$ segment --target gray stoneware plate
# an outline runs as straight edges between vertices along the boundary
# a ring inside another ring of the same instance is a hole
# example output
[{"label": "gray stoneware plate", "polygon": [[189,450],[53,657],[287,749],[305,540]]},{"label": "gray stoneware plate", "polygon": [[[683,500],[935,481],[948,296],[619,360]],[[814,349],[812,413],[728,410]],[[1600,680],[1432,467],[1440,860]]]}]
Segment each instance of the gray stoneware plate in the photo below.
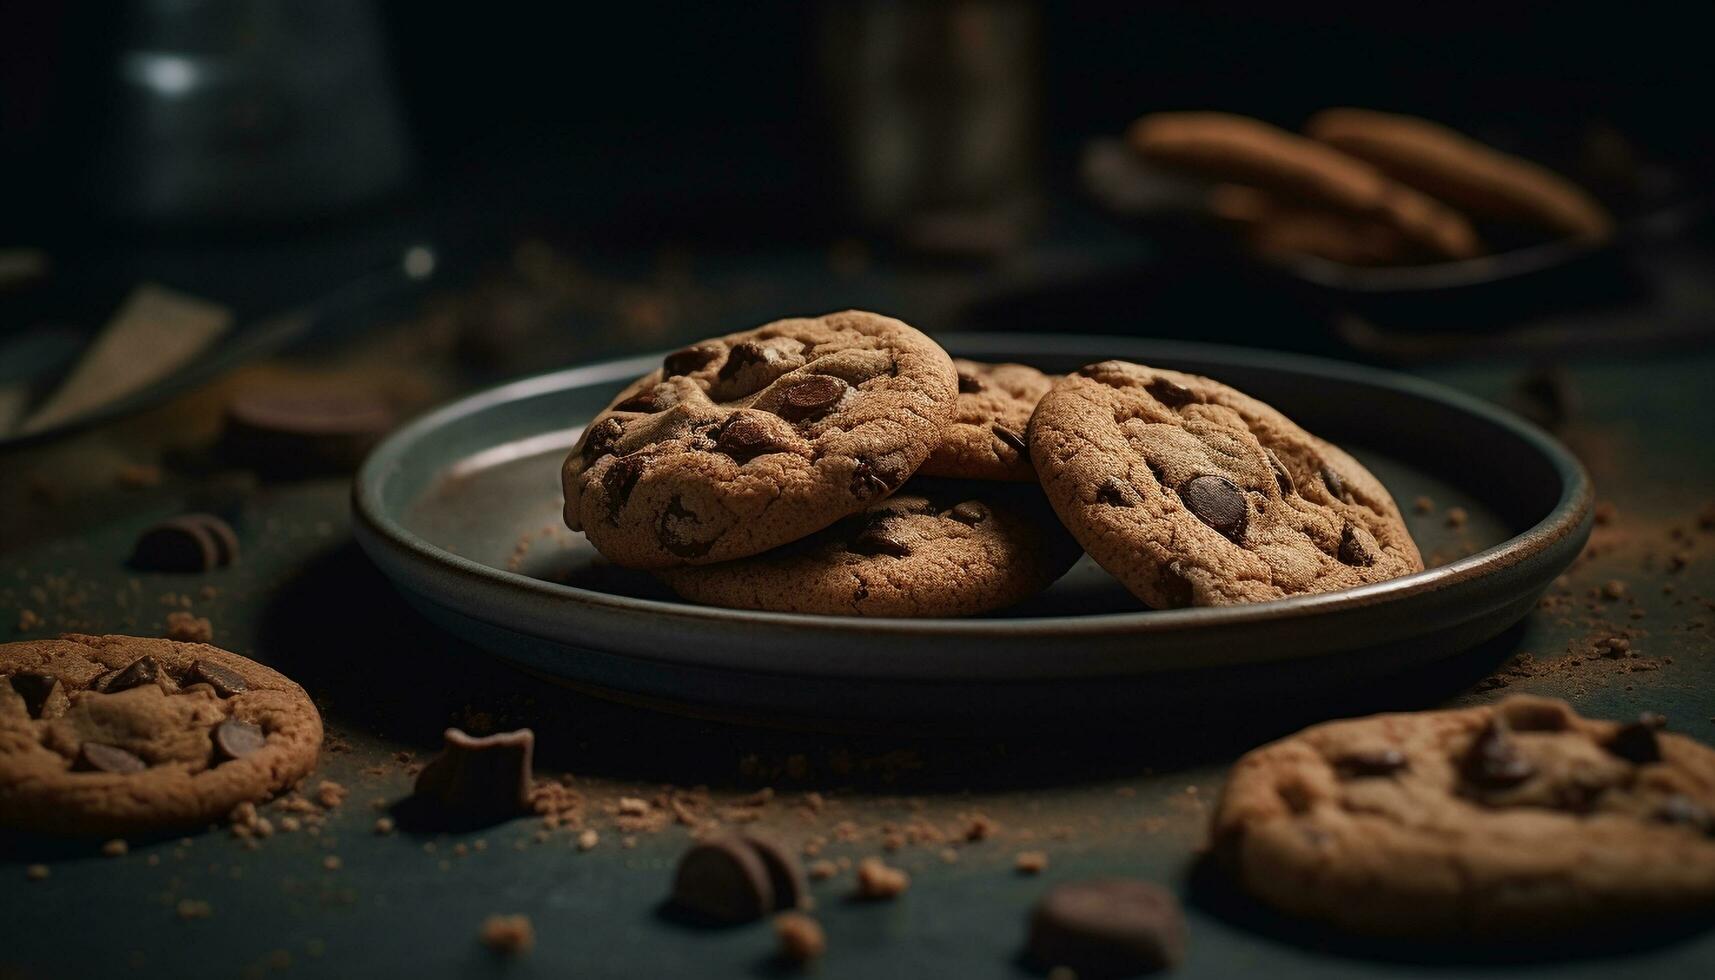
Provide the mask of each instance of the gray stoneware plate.
[{"label": "gray stoneware plate", "polygon": [[[1324,695],[1410,670],[1489,640],[1523,617],[1582,548],[1589,534],[1592,490],[1587,473],[1567,450],[1529,423],[1478,399],[1412,377],[1331,361],[1226,347],[1104,337],[969,334],[938,337],[954,355],[1031,363],[1051,372],[1118,357],[1212,376],[1273,404],[1309,429],[1350,449],[1381,478],[1402,505],[1431,570],[1344,592],[1242,606],[1158,611],[1146,609],[1087,558],[1043,595],[999,615],[961,620],[888,620],[728,610],[680,602],[648,576],[611,567],[561,522],[560,462],[582,427],[623,385],[658,365],[658,355],[606,362],[521,380],[462,399],[409,423],[376,448],[358,474],[354,492],[357,540],[412,604],[440,627],[545,678],[625,700],[710,716],[830,728],[888,724],[979,728],[1066,716],[1120,715],[1143,708]],[[1470,517],[1453,529],[1443,515],[1457,505]],[[1418,513],[1413,502],[1424,495],[1436,503],[1433,513]]]}]

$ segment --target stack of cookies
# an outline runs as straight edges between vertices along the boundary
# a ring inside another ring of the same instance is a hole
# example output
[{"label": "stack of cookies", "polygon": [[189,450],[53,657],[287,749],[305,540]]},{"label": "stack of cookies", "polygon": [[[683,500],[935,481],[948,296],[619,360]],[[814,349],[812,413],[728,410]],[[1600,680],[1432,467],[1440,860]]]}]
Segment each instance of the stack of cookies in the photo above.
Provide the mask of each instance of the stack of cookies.
[{"label": "stack of cookies", "polygon": [[895,319],[859,310],[786,320],[686,347],[625,389],[587,426],[563,466],[566,523],[617,565],[650,570],[690,601],[741,608],[835,615],[945,617],[984,613],[1016,603],[1053,583],[1084,551],[1152,608],[1243,603],[1346,588],[1421,571],[1421,559],[1387,490],[1355,460],[1260,402],[1207,378],[1117,361],[1099,362],[1057,379],[1025,365],[955,361],[928,336]]},{"label": "stack of cookies", "polygon": [[1350,265],[1402,265],[1475,258],[1492,251],[1491,242],[1519,244],[1560,239],[1599,241],[1611,235],[1613,221],[1604,207],[1575,183],[1539,164],[1498,151],[1437,123],[1413,117],[1359,109],[1327,109],[1310,118],[1301,136],[1251,118],[1216,112],[1172,112],[1147,115],[1132,125],[1127,141],[1148,162],[1211,181],[1209,210],[1235,227],[1251,247],[1266,255],[1306,255]]}]

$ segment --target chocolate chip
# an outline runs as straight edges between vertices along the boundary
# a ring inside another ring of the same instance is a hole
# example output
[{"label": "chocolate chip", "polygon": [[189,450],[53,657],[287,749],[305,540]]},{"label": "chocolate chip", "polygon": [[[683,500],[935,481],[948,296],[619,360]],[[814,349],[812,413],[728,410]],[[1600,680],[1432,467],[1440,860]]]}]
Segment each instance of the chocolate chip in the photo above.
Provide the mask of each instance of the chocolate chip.
[{"label": "chocolate chip", "polygon": [[94,742],[83,742],[73,766],[77,770],[111,773],[133,773],[143,771],[149,767],[141,758],[126,750],[116,747]]},{"label": "chocolate chip", "polygon": [[1320,474],[1328,491],[1335,499],[1351,502],[1343,480],[1338,473],[1326,464],[1323,464],[1320,469]]},{"label": "chocolate chip", "polygon": [[1275,453],[1271,450],[1264,448],[1265,455],[1276,478],[1282,496],[1295,493],[1295,484],[1290,473]]},{"label": "chocolate chip", "polygon": [[10,675],[8,679],[12,688],[24,701],[28,714],[33,718],[41,718],[45,710],[56,693],[62,694],[59,679],[53,675],[31,672],[21,672]]},{"label": "chocolate chip", "polygon": [[899,538],[885,521],[871,524],[854,537],[848,549],[854,553],[868,555],[889,555],[895,557],[907,557],[912,551],[907,543]]},{"label": "chocolate chip", "polygon": [[615,405],[612,410],[622,412],[655,412],[656,406],[653,390],[638,393]]},{"label": "chocolate chip", "polygon": [[650,459],[640,454],[634,454],[614,460],[603,475],[602,484],[607,499],[610,516],[617,516],[618,511],[623,507],[642,475]]},{"label": "chocolate chip", "polygon": [[443,732],[443,750],[416,778],[414,799],[430,808],[434,817],[450,825],[480,824],[502,820],[524,812],[529,806],[534,736],[530,728],[483,737],[474,737],[454,727]]},{"label": "chocolate chip", "polygon": [[778,906],[768,868],[753,846],[738,837],[723,837],[695,844],[681,857],[676,870],[671,899],[672,905],[680,911],[703,920],[726,924],[754,921],[775,910]]},{"label": "chocolate chip", "polygon": [[1188,509],[1202,521],[1236,543],[1242,541],[1248,520],[1248,503],[1244,492],[1227,478],[1213,475],[1202,475],[1192,479],[1181,489],[1180,494]]},{"label": "chocolate chip", "polygon": [[610,454],[617,443],[624,433],[624,425],[618,418],[608,417],[595,424],[588,433],[582,452],[585,460],[590,460]]},{"label": "chocolate chip", "polygon": [[1710,836],[1715,836],[1715,817],[1705,808],[1684,794],[1672,794],[1665,799],[1652,816],[1659,822],[1693,827]]},{"label": "chocolate chip", "polygon": [[208,683],[221,698],[248,691],[247,681],[236,672],[224,666],[206,660],[198,660],[193,663],[186,676],[186,683]]},{"label": "chocolate chip", "polygon": [[841,379],[826,375],[812,375],[785,387],[779,409],[780,416],[792,421],[802,421],[821,416],[841,401],[850,386]]},{"label": "chocolate chip", "polygon": [[759,455],[780,451],[782,447],[778,443],[766,422],[754,415],[740,414],[735,416],[723,426],[716,441],[716,449],[740,462],[745,462]]},{"label": "chocolate chip", "polygon": [[973,501],[965,501],[954,506],[949,512],[948,516],[961,523],[972,526],[980,524],[988,515],[988,509],[981,504]]},{"label": "chocolate chip", "polygon": [[255,724],[235,719],[229,719],[218,725],[213,734],[216,763],[244,758],[262,749],[266,743],[266,737],[261,728]]},{"label": "chocolate chip", "polygon": [[173,572],[205,572],[217,566],[220,558],[219,547],[203,522],[179,516],[145,530],[135,543],[130,560],[131,566],[139,570]]},{"label": "chocolate chip", "polygon": [[753,341],[746,341],[734,346],[727,355],[727,359],[718,372],[718,377],[723,380],[729,379],[748,366],[766,363],[774,356],[771,350]]},{"label": "chocolate chip", "polygon": [[1382,748],[1354,751],[1343,755],[1334,760],[1334,766],[1343,776],[1358,777],[1376,777],[1390,775],[1408,767],[1408,759],[1401,751],[1391,748]]},{"label": "chocolate chip", "polygon": [[1605,745],[1607,751],[1632,763],[1641,765],[1660,761],[1662,757],[1656,733],[1666,720],[1657,721],[1661,716],[1646,712],[1637,721],[1621,726]]},{"label": "chocolate chip", "polygon": [[1492,717],[1477,736],[1467,751],[1462,764],[1462,770],[1467,780],[1483,788],[1502,788],[1518,784],[1535,774],[1537,768],[1521,754],[1505,723]]},{"label": "chocolate chip", "polygon": [[144,656],[139,658],[111,678],[101,689],[105,693],[116,693],[147,684],[159,683],[162,672],[161,664],[150,656]]},{"label": "chocolate chip", "polygon": [[966,371],[960,370],[958,374],[958,391],[963,394],[978,393],[986,389],[986,384],[982,379]]},{"label": "chocolate chip", "polygon": [[1009,428],[999,424],[995,424],[990,427],[994,435],[1002,442],[1019,452],[1024,452],[1028,449],[1025,437]]},{"label": "chocolate chip", "polygon": [[1145,385],[1145,389],[1158,401],[1167,406],[1176,408],[1199,401],[1197,395],[1190,389],[1164,377],[1154,377]]},{"label": "chocolate chip", "polygon": [[667,355],[663,362],[663,377],[668,378],[690,374],[706,366],[720,356],[721,348],[717,345],[697,345],[676,351]]},{"label": "chocolate chip", "polygon": [[1027,956],[1039,968],[1068,967],[1079,976],[1131,976],[1170,968],[1183,960],[1186,942],[1185,924],[1177,899],[1164,888],[1142,880],[1116,878],[1072,882],[1053,887],[1037,903],[1031,912]]},{"label": "chocolate chip", "polygon": [[1116,478],[1109,477],[1096,492],[1096,500],[1101,503],[1117,507],[1133,507],[1141,503],[1141,498],[1132,486]]},{"label": "chocolate chip", "polygon": [[1358,535],[1353,525],[1347,523],[1343,528],[1337,554],[1338,560],[1346,565],[1365,567],[1372,565],[1376,559]]},{"label": "chocolate chip", "polygon": [[761,861],[768,875],[773,894],[772,910],[777,911],[795,909],[804,906],[808,897],[808,886],[802,866],[795,854],[771,839],[752,835],[745,835],[743,839]]},{"label": "chocolate chip", "polygon": [[868,460],[859,459],[854,468],[850,486],[852,495],[860,499],[865,499],[872,496],[884,495],[893,489],[893,482],[881,473],[877,466]]}]

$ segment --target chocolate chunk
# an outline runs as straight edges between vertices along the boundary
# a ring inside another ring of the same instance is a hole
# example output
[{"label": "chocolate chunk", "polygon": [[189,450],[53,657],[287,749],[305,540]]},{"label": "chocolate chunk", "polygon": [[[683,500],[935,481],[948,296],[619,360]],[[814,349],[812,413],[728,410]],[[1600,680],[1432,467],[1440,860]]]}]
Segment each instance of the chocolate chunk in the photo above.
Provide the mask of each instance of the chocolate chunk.
[{"label": "chocolate chunk", "polygon": [[663,360],[663,377],[668,378],[690,374],[706,366],[720,356],[721,348],[717,345],[696,345],[668,354]]},{"label": "chocolate chunk", "polygon": [[965,501],[956,505],[949,511],[948,516],[961,523],[972,526],[976,526],[986,519],[989,512],[987,507],[975,501]]},{"label": "chocolate chunk", "polygon": [[261,728],[255,724],[235,719],[229,719],[218,725],[213,734],[216,763],[244,758],[262,749],[266,743],[266,737]]},{"label": "chocolate chunk", "polygon": [[676,555],[685,558],[699,558],[707,554],[714,543],[713,539],[701,540],[685,537],[681,532],[687,525],[693,529],[701,528],[701,523],[696,513],[685,506],[682,495],[674,494],[657,524],[656,536],[663,548]]},{"label": "chocolate chunk", "polygon": [[723,426],[716,441],[716,449],[740,462],[745,462],[757,456],[782,450],[766,422],[754,415],[740,414],[735,416]]},{"label": "chocolate chunk", "polygon": [[881,473],[875,465],[867,460],[859,459],[854,468],[850,486],[853,496],[862,499],[879,495],[885,495],[893,489],[893,482]]},{"label": "chocolate chunk", "polygon": [[807,904],[808,894],[807,880],[802,865],[794,853],[771,839],[752,835],[745,835],[743,839],[761,861],[768,875],[773,895],[772,911],[782,911],[800,908]]},{"label": "chocolate chunk", "polygon": [[52,701],[66,699],[57,676],[32,672],[21,672],[10,675],[8,679],[12,688],[24,701],[28,714],[33,718],[41,718]]},{"label": "chocolate chunk", "polygon": [[1326,464],[1323,464],[1320,469],[1320,474],[1328,491],[1335,499],[1351,502],[1343,480],[1338,473]]},{"label": "chocolate chunk", "polygon": [[602,486],[607,498],[609,513],[615,516],[629,498],[651,458],[638,454],[634,454],[613,460],[602,477]]},{"label": "chocolate chunk", "polygon": [[1187,508],[1202,521],[1236,543],[1242,542],[1248,519],[1248,503],[1244,492],[1227,478],[1213,475],[1202,475],[1192,479],[1181,489],[1180,494]]},{"label": "chocolate chunk", "polygon": [[1114,878],[1071,882],[1051,888],[1037,903],[1031,913],[1027,950],[1028,958],[1041,968],[1068,967],[1081,977],[1108,977],[1131,976],[1171,968],[1183,960],[1186,943],[1185,923],[1177,899],[1167,890],[1146,881]]},{"label": "chocolate chunk", "polygon": [[725,924],[733,924],[754,921],[775,910],[778,906],[768,868],[754,846],[740,838],[723,837],[693,845],[681,858],[675,874],[671,902],[680,911],[702,920]]},{"label": "chocolate chunk", "polygon": [[203,522],[185,517],[179,517],[158,524],[144,531],[135,544],[130,560],[131,566],[139,570],[173,572],[205,572],[217,566],[220,556],[219,547]]},{"label": "chocolate chunk", "polygon": [[1133,487],[1117,478],[1109,477],[1097,491],[1096,498],[1098,502],[1117,507],[1133,507],[1141,503],[1141,498]]},{"label": "chocolate chunk", "polygon": [[1024,436],[1000,424],[995,424],[990,427],[994,435],[1002,442],[1019,452],[1025,452],[1027,448],[1027,443]]},{"label": "chocolate chunk", "polygon": [[753,341],[746,341],[734,346],[727,355],[727,359],[718,372],[718,377],[723,380],[729,379],[748,366],[766,363],[775,356],[770,349]]},{"label": "chocolate chunk", "polygon": [[343,472],[356,468],[373,445],[394,426],[397,416],[391,405],[376,390],[354,386],[339,389],[286,387],[245,389],[228,405],[221,449],[230,457],[272,475],[297,476]]},{"label": "chocolate chunk", "polygon": [[140,772],[148,768],[144,760],[124,749],[95,742],[83,742],[73,766],[77,770],[120,774]]},{"label": "chocolate chunk", "polygon": [[437,818],[454,825],[477,825],[507,819],[529,808],[534,734],[529,728],[483,737],[473,737],[454,727],[443,732],[444,750],[421,771],[415,783],[415,799],[432,807]]},{"label": "chocolate chunk", "polygon": [[792,421],[803,421],[821,416],[839,403],[849,389],[849,385],[841,379],[826,375],[812,375],[785,387],[779,409],[780,416]]},{"label": "chocolate chunk", "polygon": [[1390,775],[1408,767],[1408,760],[1402,752],[1392,747],[1349,752],[1334,760],[1334,766],[1343,776],[1356,777],[1374,777]]},{"label": "chocolate chunk", "polygon": [[143,656],[134,661],[106,682],[101,689],[103,693],[116,693],[147,684],[159,683],[162,673],[160,663],[150,656]]},{"label": "chocolate chunk", "polygon": [[624,433],[624,425],[618,418],[608,417],[595,424],[589,431],[582,452],[585,460],[591,460],[610,454]]},{"label": "chocolate chunk", "polygon": [[1641,765],[1660,761],[1662,757],[1656,733],[1663,725],[1665,720],[1658,722],[1661,716],[1647,712],[1636,721],[1620,727],[1605,745],[1608,752],[1633,763]]},{"label": "chocolate chunk", "polygon": [[1290,473],[1275,453],[1270,449],[1264,448],[1265,455],[1275,475],[1282,496],[1295,493],[1295,484]]},{"label": "chocolate chunk", "polygon": [[1715,836],[1715,815],[1684,794],[1672,794],[1665,799],[1652,816],[1659,822],[1692,827],[1709,836]]},{"label": "chocolate chunk", "polygon": [[612,410],[620,412],[655,412],[656,406],[653,390],[638,393],[615,405]]},{"label": "chocolate chunk", "polygon": [[986,389],[986,384],[981,378],[968,372],[960,370],[958,374],[958,391],[963,394],[978,393]]},{"label": "chocolate chunk", "polygon": [[1343,528],[1337,554],[1338,560],[1346,565],[1365,567],[1373,565],[1375,557],[1357,533],[1353,525],[1347,523]]},{"label": "chocolate chunk", "polygon": [[216,564],[222,566],[230,565],[238,559],[240,547],[238,537],[231,525],[221,518],[211,514],[196,513],[185,515],[185,519],[195,522],[203,528],[215,546],[216,554]]},{"label": "chocolate chunk", "polygon": [[248,686],[243,677],[233,670],[209,661],[199,660],[193,663],[186,676],[186,683],[207,683],[223,698],[248,691]]},{"label": "chocolate chunk", "polygon": [[1154,377],[1144,387],[1156,400],[1169,407],[1176,408],[1199,401],[1197,395],[1190,389],[1164,377]]},{"label": "chocolate chunk", "polygon": [[1507,725],[1497,718],[1491,718],[1472,743],[1462,762],[1462,772],[1467,780],[1482,788],[1503,788],[1513,786],[1530,778],[1536,771],[1536,767],[1520,753]]},{"label": "chocolate chunk", "polygon": [[909,545],[898,537],[885,521],[871,524],[855,536],[849,547],[850,551],[858,554],[873,555],[889,555],[895,557],[907,557],[911,552]]}]

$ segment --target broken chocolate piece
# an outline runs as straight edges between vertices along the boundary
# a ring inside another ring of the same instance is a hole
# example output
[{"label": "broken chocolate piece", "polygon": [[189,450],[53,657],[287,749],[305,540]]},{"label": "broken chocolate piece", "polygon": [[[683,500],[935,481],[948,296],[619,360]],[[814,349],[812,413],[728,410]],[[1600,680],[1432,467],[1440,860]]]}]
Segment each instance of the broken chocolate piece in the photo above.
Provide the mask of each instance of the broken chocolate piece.
[{"label": "broken chocolate piece", "polygon": [[954,506],[949,512],[948,516],[961,523],[971,526],[976,526],[988,517],[988,509],[983,505],[974,501],[965,501]]},{"label": "broken chocolate piece", "polygon": [[694,917],[715,923],[734,924],[757,920],[778,908],[768,867],[752,845],[738,837],[724,837],[696,844],[680,858],[670,900],[677,909]]},{"label": "broken chocolate piece", "polygon": [[1336,499],[1350,502],[1344,482],[1337,472],[1325,463],[1320,467],[1320,474],[1329,493]]},{"label": "broken chocolate piece", "polygon": [[1236,543],[1242,542],[1248,519],[1248,505],[1244,492],[1227,478],[1214,475],[1203,475],[1191,479],[1181,491],[1181,496],[1188,509],[1203,522]]},{"label": "broken chocolate piece", "polygon": [[960,394],[979,393],[987,387],[982,379],[966,371],[960,370],[958,374],[958,390]]},{"label": "broken chocolate piece", "polygon": [[1661,716],[1646,711],[1637,721],[1621,726],[1605,745],[1606,751],[1635,764],[1641,765],[1661,761],[1662,755],[1656,733],[1666,722]]},{"label": "broken chocolate piece", "polygon": [[255,724],[235,719],[229,719],[218,725],[213,734],[216,763],[244,758],[263,748],[266,743],[266,737],[261,728]]},{"label": "broken chocolate piece", "polygon": [[841,401],[851,386],[839,378],[826,375],[812,375],[794,383],[783,391],[779,411],[782,417],[792,421],[804,421],[823,415]]},{"label": "broken chocolate piece", "polygon": [[996,438],[1013,449],[1021,453],[1027,451],[1027,442],[1023,435],[997,423],[991,426],[991,430]]},{"label": "broken chocolate piece", "polygon": [[1175,408],[1197,402],[1199,398],[1193,391],[1165,377],[1154,377],[1144,387],[1156,400],[1169,407]]},{"label": "broken chocolate piece", "polygon": [[52,702],[67,700],[58,678],[52,675],[32,672],[21,672],[10,675],[8,679],[12,688],[24,701],[28,714],[33,718],[42,718]]},{"label": "broken chocolate piece", "polygon": [[1360,537],[1352,524],[1346,524],[1343,528],[1337,554],[1338,560],[1346,565],[1365,567],[1373,565],[1375,557]]},{"label": "broken chocolate piece", "polygon": [[529,807],[534,735],[530,728],[476,738],[456,728],[447,728],[443,734],[444,750],[419,773],[415,786],[415,798],[434,807],[437,818],[461,824],[494,823],[517,815]]},{"label": "broken chocolate piece", "polygon": [[742,840],[750,846],[761,861],[768,875],[773,895],[772,911],[783,911],[805,907],[809,895],[806,875],[795,853],[771,839],[753,835],[745,835]]},{"label": "broken chocolate piece", "polygon": [[1038,901],[1031,913],[1027,951],[1030,961],[1042,968],[1067,967],[1079,976],[1126,977],[1170,968],[1183,960],[1187,933],[1178,900],[1165,889],[1146,881],[1114,878],[1072,882],[1053,887]]},{"label": "broken chocolate piece", "polygon": [[208,683],[221,698],[248,691],[247,684],[243,677],[233,670],[206,660],[194,661],[186,676],[186,684]]},{"label": "broken chocolate piece", "polygon": [[140,772],[148,768],[147,763],[135,754],[120,748],[93,742],[83,742],[73,766],[76,770],[119,774]]},{"label": "broken chocolate piece", "polygon": [[590,431],[583,447],[583,457],[588,460],[611,454],[615,445],[624,434],[624,424],[617,418],[609,417],[596,424]]},{"label": "broken chocolate piece", "polygon": [[1513,786],[1530,778],[1536,771],[1536,767],[1520,753],[1507,725],[1498,718],[1491,718],[1472,743],[1463,760],[1462,771],[1467,780],[1483,788],[1503,788]]},{"label": "broken chocolate piece", "polygon": [[754,415],[741,414],[735,416],[723,426],[716,441],[716,448],[741,463],[760,455],[782,450],[768,425]]},{"label": "broken chocolate piece", "polygon": [[147,684],[158,684],[162,675],[162,669],[158,661],[147,655],[136,660],[108,680],[101,689],[103,693],[117,693]]},{"label": "broken chocolate piece", "polygon": [[165,521],[144,531],[135,544],[130,560],[131,566],[139,570],[173,572],[205,572],[220,564],[220,549],[204,522],[186,516]]}]

